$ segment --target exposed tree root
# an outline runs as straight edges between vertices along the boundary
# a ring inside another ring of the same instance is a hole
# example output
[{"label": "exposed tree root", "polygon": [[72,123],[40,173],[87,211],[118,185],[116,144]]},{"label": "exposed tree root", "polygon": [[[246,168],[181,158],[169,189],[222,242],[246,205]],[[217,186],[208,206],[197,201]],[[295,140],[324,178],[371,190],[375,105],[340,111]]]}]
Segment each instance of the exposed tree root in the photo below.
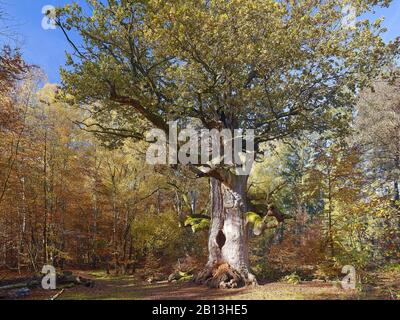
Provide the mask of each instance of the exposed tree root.
[{"label": "exposed tree root", "polygon": [[213,266],[215,267],[207,267],[200,272],[197,276],[194,281],[199,284],[206,284],[208,287],[213,288],[227,289],[230,288],[238,288],[243,287],[249,285],[257,285],[257,282],[255,278],[251,273],[247,272],[240,272],[234,269],[227,263],[223,263]]}]

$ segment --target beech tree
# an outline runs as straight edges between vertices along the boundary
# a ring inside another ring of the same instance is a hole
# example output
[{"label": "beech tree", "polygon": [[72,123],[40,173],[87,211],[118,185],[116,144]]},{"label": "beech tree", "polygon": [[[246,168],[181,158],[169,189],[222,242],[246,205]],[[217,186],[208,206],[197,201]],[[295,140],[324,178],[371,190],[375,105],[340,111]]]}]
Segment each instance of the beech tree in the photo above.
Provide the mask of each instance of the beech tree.
[{"label": "beech tree", "polygon": [[356,123],[356,129],[357,131],[356,140],[362,147],[368,157],[368,161],[366,161],[366,166],[369,170],[369,176],[373,179],[378,177],[380,181],[378,185],[374,184],[373,187],[377,189],[383,189],[387,188],[396,206],[396,201],[400,201],[400,187],[399,185],[400,175],[400,96],[398,90],[400,82],[397,78],[392,82],[387,79],[381,78],[374,81],[373,88],[366,89],[361,93],[358,105],[358,115]]},{"label": "beech tree", "polygon": [[[143,138],[145,130],[155,127],[168,133],[168,121],[178,120],[180,130],[192,119],[197,119],[206,129],[255,129],[255,153],[262,156],[267,142],[313,132],[323,132],[336,135],[346,131],[357,93],[377,71],[397,44],[386,45],[381,38],[381,21],[362,20],[363,14],[377,5],[389,5],[389,0],[306,0],[300,1],[278,0],[176,0],[172,1],[154,0],[87,0],[88,6],[83,7],[75,3],[58,10],[57,23],[73,47],[73,53],[67,55],[67,67],[61,71],[65,92],[73,97],[70,102],[91,109],[92,117],[88,125],[91,129],[123,139],[128,137]],[[231,287],[257,283],[249,268],[247,243],[248,231],[247,212],[251,206],[247,198],[248,176],[235,174],[233,165],[221,164],[204,173],[194,166],[190,168],[201,176],[210,177],[212,206],[208,248],[209,258],[206,267],[197,277],[197,281],[217,287]],[[358,18],[357,22],[349,23],[346,9],[351,8]]]}]

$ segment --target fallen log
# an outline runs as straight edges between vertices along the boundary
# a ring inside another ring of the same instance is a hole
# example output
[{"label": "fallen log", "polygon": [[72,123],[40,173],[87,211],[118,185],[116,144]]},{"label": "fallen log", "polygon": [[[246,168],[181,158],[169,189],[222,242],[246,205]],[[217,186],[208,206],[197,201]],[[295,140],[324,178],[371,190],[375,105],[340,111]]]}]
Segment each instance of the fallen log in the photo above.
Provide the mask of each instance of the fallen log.
[{"label": "fallen log", "polygon": [[[94,287],[94,281],[83,277],[74,275],[71,271],[65,271],[61,274],[58,274],[56,278],[56,285],[65,288],[70,287],[76,285],[83,285],[90,288]],[[26,288],[31,289],[41,287],[42,278],[38,277],[34,277],[34,278],[26,280],[26,279],[22,282],[13,283],[0,287],[0,298],[8,296],[8,291],[17,289]]]},{"label": "fallen log", "polygon": [[88,287],[93,287],[94,285],[94,281],[83,277],[74,275],[71,271],[64,271],[62,274],[57,276],[57,281],[56,279],[57,284],[69,284],[84,285]]},{"label": "fallen log", "polygon": [[29,286],[27,282],[21,282],[23,283],[18,283],[4,286],[0,287],[0,291],[2,291],[17,289]]},{"label": "fallen log", "polygon": [[16,283],[0,287],[0,291],[10,290],[24,288],[24,287],[31,288],[37,287],[37,286],[42,282],[36,279],[31,279],[33,280],[17,283]]}]

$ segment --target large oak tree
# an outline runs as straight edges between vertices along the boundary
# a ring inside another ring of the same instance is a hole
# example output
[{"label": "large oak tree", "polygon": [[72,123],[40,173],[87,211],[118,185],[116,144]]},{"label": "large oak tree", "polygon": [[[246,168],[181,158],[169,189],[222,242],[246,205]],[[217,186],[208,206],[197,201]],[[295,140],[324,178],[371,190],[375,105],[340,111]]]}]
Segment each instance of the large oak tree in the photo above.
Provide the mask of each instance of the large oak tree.
[{"label": "large oak tree", "polygon": [[[359,17],[377,5],[388,5],[390,1],[381,0],[202,0],[107,0],[87,0],[88,6],[68,5],[58,11],[58,24],[74,48],[74,53],[68,56],[68,65],[62,72],[63,86],[78,105],[91,105],[93,117],[90,125],[115,136],[141,138],[146,129],[156,127],[168,133],[168,121],[178,120],[181,127],[195,118],[207,129],[255,129],[255,153],[262,154],[266,142],[311,132],[339,133],[346,130],[358,90],[374,76],[396,44],[385,45],[381,37],[382,30],[379,21],[372,23]],[[209,260],[204,270],[197,278],[199,282],[208,282],[217,287],[255,283],[255,279],[250,272],[248,260],[246,213],[250,206],[247,196],[247,176],[236,175],[233,166],[220,165],[202,174],[211,178],[212,217],[209,238]],[[355,24],[348,20],[347,12],[350,7],[359,19]],[[74,42],[77,33],[80,39]]]}]

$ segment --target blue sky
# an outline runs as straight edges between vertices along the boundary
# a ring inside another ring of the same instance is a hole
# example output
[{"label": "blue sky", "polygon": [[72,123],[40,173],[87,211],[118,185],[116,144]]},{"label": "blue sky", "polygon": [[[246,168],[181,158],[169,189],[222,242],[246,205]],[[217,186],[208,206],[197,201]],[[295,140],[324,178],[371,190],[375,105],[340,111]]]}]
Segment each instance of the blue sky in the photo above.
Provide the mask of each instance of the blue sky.
[{"label": "blue sky", "polygon": [[[65,51],[70,49],[69,45],[63,36],[60,30],[42,30],[41,23],[43,16],[41,12],[43,6],[48,5],[60,6],[73,1],[71,0],[2,0],[4,9],[8,14],[14,30],[18,35],[18,41],[26,60],[30,63],[40,66],[47,74],[50,82],[59,82],[59,66],[63,65],[65,61]],[[384,38],[387,41],[395,38],[400,35],[400,0],[394,0],[389,8],[380,9],[373,15],[378,17],[385,16],[384,26],[389,29]],[[9,40],[0,39],[1,44]],[[84,3],[84,0],[78,0],[77,3]]]},{"label": "blue sky", "polygon": [[72,2],[72,0],[2,0],[3,5],[3,9],[8,15],[9,22],[12,26],[13,31],[17,34],[18,42],[25,59],[30,63],[40,66],[46,72],[49,82],[59,82],[59,67],[65,63],[65,51],[71,49],[68,43],[65,39],[60,30],[44,30],[41,25],[43,17],[42,8],[46,5],[60,6]]}]

